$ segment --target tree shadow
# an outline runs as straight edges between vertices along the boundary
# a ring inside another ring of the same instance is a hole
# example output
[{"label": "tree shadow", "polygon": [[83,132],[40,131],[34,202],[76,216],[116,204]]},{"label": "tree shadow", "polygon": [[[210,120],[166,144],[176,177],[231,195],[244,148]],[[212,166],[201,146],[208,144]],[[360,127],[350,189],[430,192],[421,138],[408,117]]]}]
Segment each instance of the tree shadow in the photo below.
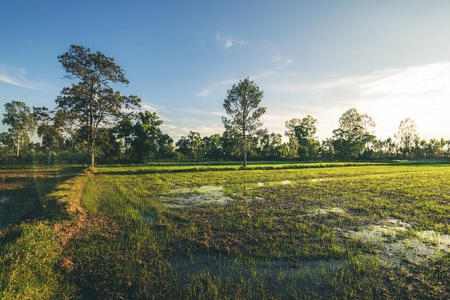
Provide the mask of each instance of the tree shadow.
[{"label": "tree shadow", "polygon": [[56,205],[57,200],[46,196],[56,189],[58,185],[75,176],[82,171],[82,167],[42,167],[38,169],[29,166],[23,167],[12,166],[10,167],[2,167],[0,175],[0,230],[5,230],[9,225],[32,219],[39,217],[45,217],[46,212],[52,207]]}]

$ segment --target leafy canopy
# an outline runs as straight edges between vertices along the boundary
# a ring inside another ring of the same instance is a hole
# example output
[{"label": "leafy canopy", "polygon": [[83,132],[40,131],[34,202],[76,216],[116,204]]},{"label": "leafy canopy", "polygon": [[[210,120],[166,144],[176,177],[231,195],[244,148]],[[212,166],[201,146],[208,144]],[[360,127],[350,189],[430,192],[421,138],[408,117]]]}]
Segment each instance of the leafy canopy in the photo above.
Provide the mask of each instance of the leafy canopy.
[{"label": "leafy canopy", "polygon": [[224,101],[223,107],[230,118],[223,117],[222,120],[227,131],[228,130],[239,132],[243,142],[244,163],[244,167],[246,167],[247,157],[246,158],[247,149],[246,142],[247,136],[254,134],[262,125],[259,119],[266,111],[266,107],[259,107],[260,103],[263,97],[263,91],[260,91],[257,85],[247,77],[243,80],[240,80],[238,84],[234,84],[231,89],[227,91],[227,97]]},{"label": "leafy canopy", "polygon": [[[94,156],[98,148],[96,144],[97,136],[99,129],[105,126],[112,126],[122,118],[126,116],[128,111],[139,105],[141,101],[138,97],[132,95],[128,96],[124,96],[110,87],[110,83],[119,83],[128,84],[129,82],[125,77],[124,73],[121,67],[115,64],[114,59],[106,56],[102,52],[91,53],[89,48],[85,48],[82,46],[71,45],[69,51],[57,57],[67,73],[66,78],[79,80],[70,87],[66,87],[61,91],[61,95],[56,98],[57,108],[66,112],[65,119],[71,122],[72,126],[77,129],[84,128],[87,132],[85,141],[88,147],[88,151],[91,155],[91,165],[94,166]],[[74,134],[77,130],[70,130]]]},{"label": "leafy canopy", "polygon": [[[8,143],[10,147],[16,149],[16,156],[19,156],[20,152],[21,145],[29,141],[30,135],[34,132],[36,125],[36,121],[30,109],[24,102],[18,101],[13,101],[5,104],[5,110],[4,117],[2,121],[3,125],[9,125],[8,131],[9,139],[4,136],[3,140]],[[11,144],[12,141],[15,144]]]}]

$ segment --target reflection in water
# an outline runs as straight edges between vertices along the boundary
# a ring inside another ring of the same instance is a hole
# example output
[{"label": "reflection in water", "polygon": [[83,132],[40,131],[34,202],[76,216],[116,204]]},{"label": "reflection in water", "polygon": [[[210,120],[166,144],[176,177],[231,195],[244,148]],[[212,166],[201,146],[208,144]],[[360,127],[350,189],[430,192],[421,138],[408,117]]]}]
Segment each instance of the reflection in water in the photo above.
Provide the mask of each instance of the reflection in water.
[{"label": "reflection in water", "polygon": [[402,258],[415,263],[422,262],[426,260],[438,258],[450,252],[450,235],[446,235],[432,230],[415,232],[410,229],[410,224],[394,219],[382,221],[380,225],[372,225],[364,227],[357,231],[338,229],[348,236],[359,240],[363,242],[378,245],[381,249],[381,258],[387,262],[394,265],[399,265]]},{"label": "reflection in water", "polygon": [[229,197],[224,195],[223,188],[222,186],[204,186],[196,188],[189,188],[177,189],[169,191],[166,197],[160,198],[165,202],[163,206],[174,208],[182,208],[191,205],[214,204],[224,205],[233,199]]}]

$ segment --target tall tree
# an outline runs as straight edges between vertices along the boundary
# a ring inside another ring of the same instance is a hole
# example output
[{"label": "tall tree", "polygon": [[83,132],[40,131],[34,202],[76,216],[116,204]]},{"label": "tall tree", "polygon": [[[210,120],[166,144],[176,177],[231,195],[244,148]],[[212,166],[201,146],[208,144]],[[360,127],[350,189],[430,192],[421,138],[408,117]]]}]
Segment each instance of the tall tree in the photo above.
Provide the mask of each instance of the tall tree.
[{"label": "tall tree", "polygon": [[400,122],[399,128],[397,134],[395,134],[395,138],[399,141],[401,151],[404,157],[412,154],[412,149],[419,144],[419,136],[415,122],[415,121],[407,117],[406,119]]},{"label": "tall tree", "polygon": [[26,144],[29,140],[30,136],[34,131],[36,126],[36,121],[33,114],[28,106],[24,102],[18,101],[13,101],[5,104],[5,110],[4,117],[2,121],[3,125],[9,125],[8,133],[11,138],[10,140],[14,141],[14,148],[16,148],[16,157],[18,157],[20,153],[20,149],[22,145]]},{"label": "tall tree", "polygon": [[70,79],[75,79],[80,80],[70,87],[66,87],[61,91],[61,95],[56,98],[57,108],[66,112],[66,118],[76,128],[85,128],[87,132],[86,142],[91,159],[90,165],[94,167],[95,156],[98,151],[96,143],[99,129],[106,126],[111,126],[126,115],[125,111],[140,105],[141,100],[137,97],[132,95],[128,96],[123,96],[118,92],[113,90],[110,86],[111,83],[119,83],[128,84],[129,82],[125,77],[124,73],[121,67],[115,64],[114,59],[106,56],[102,52],[91,53],[89,48],[85,48],[82,46],[71,45],[69,51],[58,57],[59,61],[67,73],[66,77]]},{"label": "tall tree", "polygon": [[240,137],[242,141],[243,161],[243,166],[247,167],[247,154],[248,148],[247,141],[248,137],[254,134],[262,125],[259,119],[266,111],[266,107],[259,107],[260,103],[263,97],[263,91],[260,91],[257,85],[247,77],[246,79],[240,80],[238,84],[234,84],[231,89],[227,91],[227,97],[224,101],[223,107],[230,118],[222,117],[226,130],[235,130],[240,133]]},{"label": "tall tree", "polygon": [[335,155],[342,158],[349,159],[360,157],[365,147],[367,147],[371,141],[375,139],[374,132],[375,124],[371,118],[367,114],[361,115],[354,107],[342,115],[339,120],[339,128],[333,131],[333,144]]}]

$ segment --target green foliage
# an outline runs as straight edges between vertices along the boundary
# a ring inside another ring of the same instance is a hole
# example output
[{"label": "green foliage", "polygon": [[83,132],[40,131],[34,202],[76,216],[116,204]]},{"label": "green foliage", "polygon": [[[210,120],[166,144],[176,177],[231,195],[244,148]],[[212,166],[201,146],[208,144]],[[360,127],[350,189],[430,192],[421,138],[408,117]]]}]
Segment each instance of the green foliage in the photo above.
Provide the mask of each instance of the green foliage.
[{"label": "green foliage", "polygon": [[294,133],[297,143],[297,149],[299,157],[303,159],[315,159],[318,155],[319,147],[320,143],[318,141],[316,137],[317,128],[316,127],[317,121],[318,120],[309,115],[297,123],[299,124],[294,127]]},{"label": "green foliage", "polygon": [[[125,165],[102,166],[92,174],[76,178],[59,187],[48,199],[63,199],[66,205],[83,198],[84,208],[68,210],[63,207],[49,212],[45,221],[29,222],[9,228],[0,238],[0,295],[6,299],[40,298],[49,299],[95,298],[99,299],[202,298],[241,299],[286,298],[342,299],[389,298],[440,299],[449,297],[449,254],[445,252],[417,262],[408,262],[408,256],[386,255],[383,245],[357,239],[345,233],[363,234],[370,228],[409,224],[405,231],[385,239],[388,245],[415,240],[420,230],[433,230],[440,234],[449,234],[449,165],[437,163],[399,161],[391,164],[347,163],[283,164],[279,162],[254,165],[255,169],[240,169],[236,163],[173,164]],[[206,202],[211,196],[203,192],[213,187],[231,201],[224,205],[213,203],[174,208],[164,204],[176,202],[179,197],[200,197]],[[438,241],[418,245],[435,249],[449,247]],[[30,167],[15,166],[16,174]],[[12,169],[0,168],[0,173],[8,174]],[[47,167],[44,171],[56,171]]]},{"label": "green foliage", "polygon": [[187,137],[183,136],[176,142],[177,151],[181,153],[187,157],[194,158],[198,158],[202,156],[203,149],[202,140],[199,132],[190,131]]},{"label": "green foliage", "polygon": [[252,136],[263,124],[258,120],[266,111],[266,107],[259,107],[260,103],[263,97],[263,93],[256,84],[247,77],[243,80],[240,80],[238,84],[234,84],[231,89],[227,91],[227,97],[224,101],[223,107],[230,118],[223,117],[222,119],[226,129],[229,130],[239,132],[240,138],[242,139],[243,159],[243,164],[245,168],[247,164],[247,153],[248,149],[247,140],[248,136]]},{"label": "green foliage", "polygon": [[8,135],[2,135],[2,142],[12,148],[15,148],[16,156],[17,158],[20,153],[20,149],[24,147],[29,142],[30,136],[33,133],[36,126],[36,121],[30,109],[24,102],[17,101],[13,101],[5,104],[5,110],[4,117],[2,123],[9,126],[8,131]]},{"label": "green foliage", "polygon": [[133,123],[131,119],[127,118],[121,121],[117,127],[118,137],[124,139],[131,157],[137,162],[142,163],[145,158],[162,158],[169,157],[172,151],[173,151],[172,140],[168,135],[162,133],[160,127],[163,122],[156,114],[148,111],[137,113],[137,122]]},{"label": "green foliage", "polygon": [[48,158],[47,162],[49,165],[52,161],[52,157],[56,151],[58,151],[64,143],[64,139],[62,135],[62,131],[63,123],[59,116],[63,113],[60,111],[52,115],[52,113],[45,107],[33,107],[34,113],[35,118],[39,124],[37,131],[38,136],[42,138],[42,147],[46,148],[48,152]]},{"label": "green foliage", "polygon": [[414,120],[410,119],[411,118],[407,118],[400,122],[399,128],[397,133],[395,136],[399,142],[400,150],[404,157],[409,157],[413,156],[414,149],[419,147],[419,137],[416,124],[415,124]]},{"label": "green foliage", "polygon": [[339,128],[333,131],[333,147],[334,153],[337,157],[345,159],[354,159],[360,157],[365,149],[368,149],[369,144],[375,139],[374,133],[375,124],[371,118],[367,114],[363,115],[359,114],[355,108],[352,108],[342,115],[339,120]]},{"label": "green foliage", "polygon": [[66,87],[61,91],[61,95],[56,99],[57,108],[65,112],[64,118],[73,125],[76,129],[83,128],[87,131],[87,135],[84,139],[91,157],[91,166],[93,166],[95,154],[99,151],[97,146],[97,140],[99,129],[107,125],[110,125],[115,123],[127,114],[123,111],[140,105],[141,100],[137,97],[132,95],[128,96],[124,96],[110,87],[110,83],[119,83],[128,84],[129,82],[125,77],[124,73],[120,66],[116,65],[113,58],[107,57],[102,52],[91,53],[89,48],[85,48],[82,46],[71,45],[69,51],[58,57],[59,61],[62,65],[68,74],[67,78],[80,80],[70,87]]}]

